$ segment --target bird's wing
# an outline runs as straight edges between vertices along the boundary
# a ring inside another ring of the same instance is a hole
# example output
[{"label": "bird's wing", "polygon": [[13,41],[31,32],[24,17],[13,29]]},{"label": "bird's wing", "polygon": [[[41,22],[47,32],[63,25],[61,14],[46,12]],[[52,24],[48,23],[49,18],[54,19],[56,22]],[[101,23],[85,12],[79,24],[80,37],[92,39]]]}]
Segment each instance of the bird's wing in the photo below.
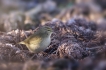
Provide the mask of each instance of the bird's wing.
[{"label": "bird's wing", "polygon": [[32,44],[37,43],[41,40],[41,37],[38,35],[34,35],[36,34],[32,35],[28,38],[26,40],[27,43],[31,44],[34,43]]},{"label": "bird's wing", "polygon": [[26,39],[26,41],[30,47],[31,48],[35,48],[39,47],[39,45],[41,41],[41,37],[38,35],[34,35],[30,36],[30,37]]}]

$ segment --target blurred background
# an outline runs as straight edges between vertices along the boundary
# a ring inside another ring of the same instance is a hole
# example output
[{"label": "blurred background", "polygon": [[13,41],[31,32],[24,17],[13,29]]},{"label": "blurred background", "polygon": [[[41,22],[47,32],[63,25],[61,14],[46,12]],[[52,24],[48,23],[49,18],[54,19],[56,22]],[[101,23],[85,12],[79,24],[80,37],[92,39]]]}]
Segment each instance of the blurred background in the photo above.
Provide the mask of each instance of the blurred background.
[{"label": "blurred background", "polygon": [[[65,22],[71,18],[84,18],[88,20],[97,22],[98,24],[102,22],[104,22],[104,20],[106,17],[106,0],[0,0],[0,31],[6,31],[6,32],[17,29],[26,29],[24,30],[34,29],[39,25],[44,25],[45,23],[45,22],[53,20],[54,18],[62,20],[64,22]],[[7,28],[8,26],[8,30]]]},{"label": "blurred background", "polygon": [[[0,70],[106,70],[106,0],[0,0]],[[42,53],[42,52],[37,55],[31,60],[29,60],[33,54],[30,53],[27,48],[23,45],[17,45],[17,43],[23,40],[28,36],[34,33],[32,30],[36,29],[36,28],[41,25],[47,25],[51,27],[54,31],[53,35],[51,37],[52,40],[51,43],[46,50]]]}]

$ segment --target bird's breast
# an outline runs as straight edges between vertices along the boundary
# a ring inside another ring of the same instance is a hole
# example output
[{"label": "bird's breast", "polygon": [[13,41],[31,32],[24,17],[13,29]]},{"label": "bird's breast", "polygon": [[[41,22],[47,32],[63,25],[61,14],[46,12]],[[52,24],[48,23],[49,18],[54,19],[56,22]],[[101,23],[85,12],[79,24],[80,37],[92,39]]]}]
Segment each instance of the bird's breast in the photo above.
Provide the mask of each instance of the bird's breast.
[{"label": "bird's breast", "polygon": [[51,41],[50,37],[46,38],[44,38],[41,43],[40,47],[43,49],[46,49],[49,45]]}]

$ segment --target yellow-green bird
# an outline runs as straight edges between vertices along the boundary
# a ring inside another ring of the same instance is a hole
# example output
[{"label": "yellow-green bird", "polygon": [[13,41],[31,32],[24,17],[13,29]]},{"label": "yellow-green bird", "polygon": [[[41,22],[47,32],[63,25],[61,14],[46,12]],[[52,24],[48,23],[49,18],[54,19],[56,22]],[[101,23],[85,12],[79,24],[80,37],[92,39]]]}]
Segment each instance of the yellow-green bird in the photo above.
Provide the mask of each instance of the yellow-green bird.
[{"label": "yellow-green bird", "polygon": [[28,38],[21,42],[19,42],[19,44],[23,44],[26,45],[30,52],[34,53],[38,53],[46,49],[49,45],[51,41],[51,36],[52,32],[53,32],[51,28],[47,26],[43,26],[41,27],[32,35],[28,37]]}]

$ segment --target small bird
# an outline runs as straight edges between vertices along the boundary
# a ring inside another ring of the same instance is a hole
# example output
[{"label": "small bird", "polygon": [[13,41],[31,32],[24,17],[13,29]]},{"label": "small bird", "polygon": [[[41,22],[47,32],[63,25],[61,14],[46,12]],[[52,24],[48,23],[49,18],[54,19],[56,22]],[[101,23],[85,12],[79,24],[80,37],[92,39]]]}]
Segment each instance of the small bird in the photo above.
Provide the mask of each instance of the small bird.
[{"label": "small bird", "polygon": [[28,38],[21,42],[19,42],[19,44],[23,44],[26,45],[30,52],[34,53],[38,53],[46,49],[49,45],[51,41],[51,36],[52,32],[53,32],[51,28],[47,26],[43,26],[39,28],[38,29],[33,35],[32,35],[28,37]]}]

